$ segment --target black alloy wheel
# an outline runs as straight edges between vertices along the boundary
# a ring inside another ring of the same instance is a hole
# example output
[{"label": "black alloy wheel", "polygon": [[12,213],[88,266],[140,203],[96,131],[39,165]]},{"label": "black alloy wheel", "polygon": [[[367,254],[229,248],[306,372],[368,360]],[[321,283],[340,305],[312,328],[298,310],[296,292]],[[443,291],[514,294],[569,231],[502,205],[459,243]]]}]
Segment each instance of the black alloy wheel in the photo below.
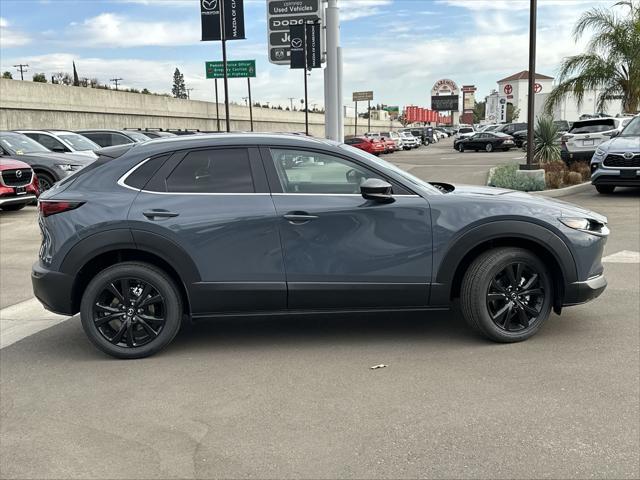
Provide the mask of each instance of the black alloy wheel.
[{"label": "black alloy wheel", "polygon": [[53,178],[49,175],[45,173],[36,173],[37,176],[39,191],[41,193],[51,188],[55,182]]},{"label": "black alloy wheel", "polygon": [[531,265],[523,262],[515,262],[506,266],[495,275],[487,290],[486,299],[488,311],[494,324],[498,327],[508,332],[513,332],[529,328],[538,320],[545,301],[546,292],[540,281],[540,276]]},{"label": "black alloy wheel", "polygon": [[153,285],[138,278],[121,278],[104,285],[93,307],[93,321],[97,329],[107,341],[114,345],[129,348],[139,347],[150,342],[158,336],[164,327],[166,310],[165,299]]},{"label": "black alloy wheel", "polygon": [[487,143],[485,147],[485,150],[490,153],[491,152],[493,151],[493,145],[491,143]]},{"label": "black alloy wheel", "polygon": [[80,309],[82,326],[89,339],[97,348],[114,357],[127,359],[147,357],[159,351],[171,342],[179,330],[182,322],[183,314],[181,295],[173,280],[162,270],[152,265],[140,262],[122,262],[107,268],[98,273],[89,283],[83,294]]}]

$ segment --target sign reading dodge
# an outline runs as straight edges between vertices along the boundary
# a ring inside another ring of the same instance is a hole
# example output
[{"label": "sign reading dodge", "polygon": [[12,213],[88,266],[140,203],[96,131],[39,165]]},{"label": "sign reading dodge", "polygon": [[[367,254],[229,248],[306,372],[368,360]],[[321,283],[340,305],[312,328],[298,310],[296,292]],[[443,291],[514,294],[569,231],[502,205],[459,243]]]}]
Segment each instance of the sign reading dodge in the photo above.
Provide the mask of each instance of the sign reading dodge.
[{"label": "sign reading dodge", "polygon": [[[321,0],[267,0],[267,5],[269,52],[269,62],[281,65],[290,65],[291,49],[291,44],[290,27],[294,26],[303,25],[307,23],[318,22],[319,27],[318,30],[322,32],[323,18],[323,10]],[[324,34],[321,34],[321,46],[324,42]],[[323,51],[322,45],[317,52]]]}]

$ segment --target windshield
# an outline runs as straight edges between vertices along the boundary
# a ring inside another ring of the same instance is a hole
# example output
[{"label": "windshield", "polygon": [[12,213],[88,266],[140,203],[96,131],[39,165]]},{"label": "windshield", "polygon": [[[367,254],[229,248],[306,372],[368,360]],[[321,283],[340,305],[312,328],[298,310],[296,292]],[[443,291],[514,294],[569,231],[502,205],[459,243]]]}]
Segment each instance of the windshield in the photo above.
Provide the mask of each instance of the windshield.
[{"label": "windshield", "polygon": [[637,116],[630,121],[621,133],[620,136],[631,137],[640,137],[640,116]]},{"label": "windshield", "polygon": [[576,134],[582,134],[603,132],[615,129],[615,121],[612,119],[603,119],[601,120],[597,120],[579,121],[575,122],[569,133]]},{"label": "windshield", "polygon": [[487,132],[494,131],[497,127],[498,129],[498,125],[492,125],[488,126],[484,131]]},{"label": "windshield", "polygon": [[3,148],[13,155],[19,155],[33,153],[51,152],[50,150],[28,137],[22,134],[8,133],[2,133],[0,136],[0,142]]},{"label": "windshield", "polygon": [[101,148],[100,146],[87,138],[78,134],[70,133],[58,134],[58,137],[73,148],[78,151],[85,151],[90,150],[92,151]]},{"label": "windshield", "polygon": [[439,190],[428,183],[418,178],[388,162],[364,151],[344,144],[340,144],[339,147],[353,154],[354,156],[362,158],[374,164],[381,170],[387,172],[391,172],[401,177],[408,182],[429,191],[429,193],[438,194],[444,194]]},{"label": "windshield", "polygon": [[127,131],[126,134],[131,138],[137,142],[145,142],[151,139],[145,135],[138,132],[131,131]]},{"label": "windshield", "polygon": [[469,133],[475,131],[471,128],[460,128],[459,133]]}]

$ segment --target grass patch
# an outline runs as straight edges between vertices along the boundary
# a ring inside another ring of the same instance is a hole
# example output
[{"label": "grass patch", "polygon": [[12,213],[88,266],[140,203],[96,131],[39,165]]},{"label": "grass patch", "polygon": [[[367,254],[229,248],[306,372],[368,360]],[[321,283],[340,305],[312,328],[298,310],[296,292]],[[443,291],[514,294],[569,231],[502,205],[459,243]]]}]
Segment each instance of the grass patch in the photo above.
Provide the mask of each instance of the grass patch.
[{"label": "grass patch", "polygon": [[489,184],[491,186],[522,191],[540,191],[545,189],[545,182],[531,177],[517,176],[516,173],[520,167],[516,164],[506,164],[508,165],[497,166],[493,171]]}]

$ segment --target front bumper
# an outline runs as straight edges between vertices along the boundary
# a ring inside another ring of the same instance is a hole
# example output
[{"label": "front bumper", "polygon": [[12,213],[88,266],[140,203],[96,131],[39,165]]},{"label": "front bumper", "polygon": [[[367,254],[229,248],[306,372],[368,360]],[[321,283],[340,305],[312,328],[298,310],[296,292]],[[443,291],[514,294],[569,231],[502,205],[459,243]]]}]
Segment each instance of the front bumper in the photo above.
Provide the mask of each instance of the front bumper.
[{"label": "front bumper", "polygon": [[37,261],[32,267],[31,279],[34,294],[46,309],[55,313],[65,315],[74,315],[77,311],[77,307],[73,305],[72,292],[74,279],[69,275],[62,273],[49,270],[41,266]]},{"label": "front bumper", "polygon": [[607,168],[605,169],[599,168],[593,172],[591,178],[591,183],[594,185],[623,186],[627,186],[631,187],[640,186],[640,170],[626,169],[623,170]]},{"label": "front bumper", "polygon": [[568,306],[582,304],[597,298],[603,292],[607,286],[607,279],[601,274],[585,281],[575,282],[566,286],[564,295],[563,306]]}]

